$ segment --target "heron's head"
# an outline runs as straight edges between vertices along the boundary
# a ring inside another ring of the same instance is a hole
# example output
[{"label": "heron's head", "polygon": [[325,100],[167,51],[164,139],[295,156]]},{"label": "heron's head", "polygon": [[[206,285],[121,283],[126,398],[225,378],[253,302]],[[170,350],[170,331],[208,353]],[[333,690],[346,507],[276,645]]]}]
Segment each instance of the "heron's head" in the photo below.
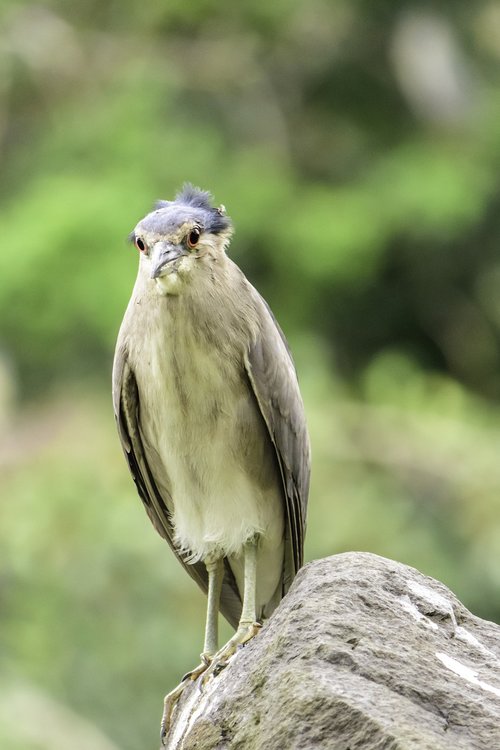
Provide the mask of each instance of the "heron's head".
[{"label": "heron's head", "polygon": [[198,272],[202,272],[223,257],[232,232],[232,224],[223,207],[213,208],[211,194],[188,184],[178,193],[173,201],[159,201],[154,210],[143,218],[131,233],[130,238],[140,252],[140,273],[145,274],[156,282],[158,291],[163,294],[179,294],[185,285],[191,282]]}]

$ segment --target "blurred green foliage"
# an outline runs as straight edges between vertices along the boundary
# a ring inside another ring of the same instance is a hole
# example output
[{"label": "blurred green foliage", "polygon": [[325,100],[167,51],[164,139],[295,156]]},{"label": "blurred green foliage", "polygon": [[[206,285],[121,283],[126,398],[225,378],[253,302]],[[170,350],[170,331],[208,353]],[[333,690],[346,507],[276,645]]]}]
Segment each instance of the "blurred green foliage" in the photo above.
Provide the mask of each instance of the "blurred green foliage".
[{"label": "blurred green foliage", "polygon": [[[162,696],[196,661],[202,638],[204,601],[149,524],[136,496],[116,439],[108,392],[114,339],[133,283],[137,260],[125,237],[157,198],[170,198],[185,180],[211,190],[233,218],[237,232],[230,252],[271,304],[293,347],[306,403],[314,454],[307,559],[350,549],[365,549],[402,560],[444,581],[479,615],[500,621],[498,555],[500,548],[500,125],[500,5],[497,1],[420,3],[382,0],[215,3],[208,0],[162,3],[3,0],[0,6],[0,318],[0,747],[65,748],[65,731],[80,750],[154,746]],[[41,715],[46,729],[31,724]]]}]

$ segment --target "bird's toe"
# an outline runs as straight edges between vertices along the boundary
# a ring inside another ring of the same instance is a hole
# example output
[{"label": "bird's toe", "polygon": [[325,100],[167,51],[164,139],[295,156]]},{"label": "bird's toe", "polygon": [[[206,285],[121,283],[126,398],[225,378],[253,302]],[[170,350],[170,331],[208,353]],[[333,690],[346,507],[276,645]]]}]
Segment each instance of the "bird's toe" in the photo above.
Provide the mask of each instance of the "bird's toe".
[{"label": "bird's toe", "polygon": [[210,667],[213,657],[206,653],[200,655],[201,663],[195,668],[184,675],[181,680],[180,684],[166,695],[164,699],[164,706],[160,731],[160,737],[162,745],[165,746],[168,733],[171,725],[171,721],[174,710],[184,690],[189,682],[194,682]]},{"label": "bird's toe", "polygon": [[164,699],[164,705],[160,729],[160,738],[162,746],[165,746],[167,737],[171,724],[172,715],[176,705],[180,698],[187,684],[183,679],[180,684],[166,695]]},{"label": "bird's toe", "polygon": [[187,681],[196,681],[200,675],[208,669],[212,662],[213,656],[209,655],[205,653],[200,654],[201,662],[197,667],[190,671],[185,674],[181,679],[181,684]]},{"label": "bird's toe", "polygon": [[211,677],[215,677],[224,670],[235,653],[241,648],[258,633],[262,626],[258,621],[253,623],[241,625],[235,634],[212,658],[211,664],[206,670],[200,685],[205,686]]}]

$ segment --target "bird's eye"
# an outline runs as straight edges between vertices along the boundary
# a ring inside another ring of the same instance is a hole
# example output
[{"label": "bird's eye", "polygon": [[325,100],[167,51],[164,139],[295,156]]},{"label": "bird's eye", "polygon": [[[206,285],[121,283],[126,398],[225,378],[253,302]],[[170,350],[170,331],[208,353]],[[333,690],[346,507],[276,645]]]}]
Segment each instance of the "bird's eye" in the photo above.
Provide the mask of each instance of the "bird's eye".
[{"label": "bird's eye", "polygon": [[145,252],[146,248],[146,246],[144,242],[140,237],[136,237],[134,243],[137,249],[141,252]]},{"label": "bird's eye", "polygon": [[194,228],[189,234],[187,238],[187,243],[190,248],[194,248],[197,244],[199,240],[201,232],[198,228]]}]

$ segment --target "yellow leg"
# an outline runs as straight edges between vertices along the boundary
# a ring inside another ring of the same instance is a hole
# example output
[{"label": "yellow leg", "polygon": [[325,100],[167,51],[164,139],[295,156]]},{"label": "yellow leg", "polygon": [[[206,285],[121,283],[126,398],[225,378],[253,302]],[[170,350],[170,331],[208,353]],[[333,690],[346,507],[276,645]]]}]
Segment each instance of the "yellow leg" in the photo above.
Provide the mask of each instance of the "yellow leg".
[{"label": "yellow leg", "polygon": [[205,562],[208,575],[208,596],[207,611],[203,655],[210,659],[218,651],[218,620],[220,597],[224,573],[223,558],[219,558]]},{"label": "yellow leg", "polygon": [[179,685],[165,696],[163,713],[161,723],[161,740],[163,745],[170,727],[172,716],[176,705],[180,698],[186,686],[190,681],[194,681],[210,666],[212,659],[218,648],[218,616],[220,596],[224,572],[223,558],[208,559],[205,563],[208,575],[208,598],[204,645],[201,657],[202,663],[193,670],[184,675]]},{"label": "yellow leg", "polygon": [[257,538],[244,545],[244,587],[242,611],[237,631],[231,639],[214,655],[210,666],[206,671],[203,681],[204,685],[211,676],[218,674],[227,664],[238,648],[246,643],[257,634],[261,626],[256,620],[256,581],[258,540]]}]

